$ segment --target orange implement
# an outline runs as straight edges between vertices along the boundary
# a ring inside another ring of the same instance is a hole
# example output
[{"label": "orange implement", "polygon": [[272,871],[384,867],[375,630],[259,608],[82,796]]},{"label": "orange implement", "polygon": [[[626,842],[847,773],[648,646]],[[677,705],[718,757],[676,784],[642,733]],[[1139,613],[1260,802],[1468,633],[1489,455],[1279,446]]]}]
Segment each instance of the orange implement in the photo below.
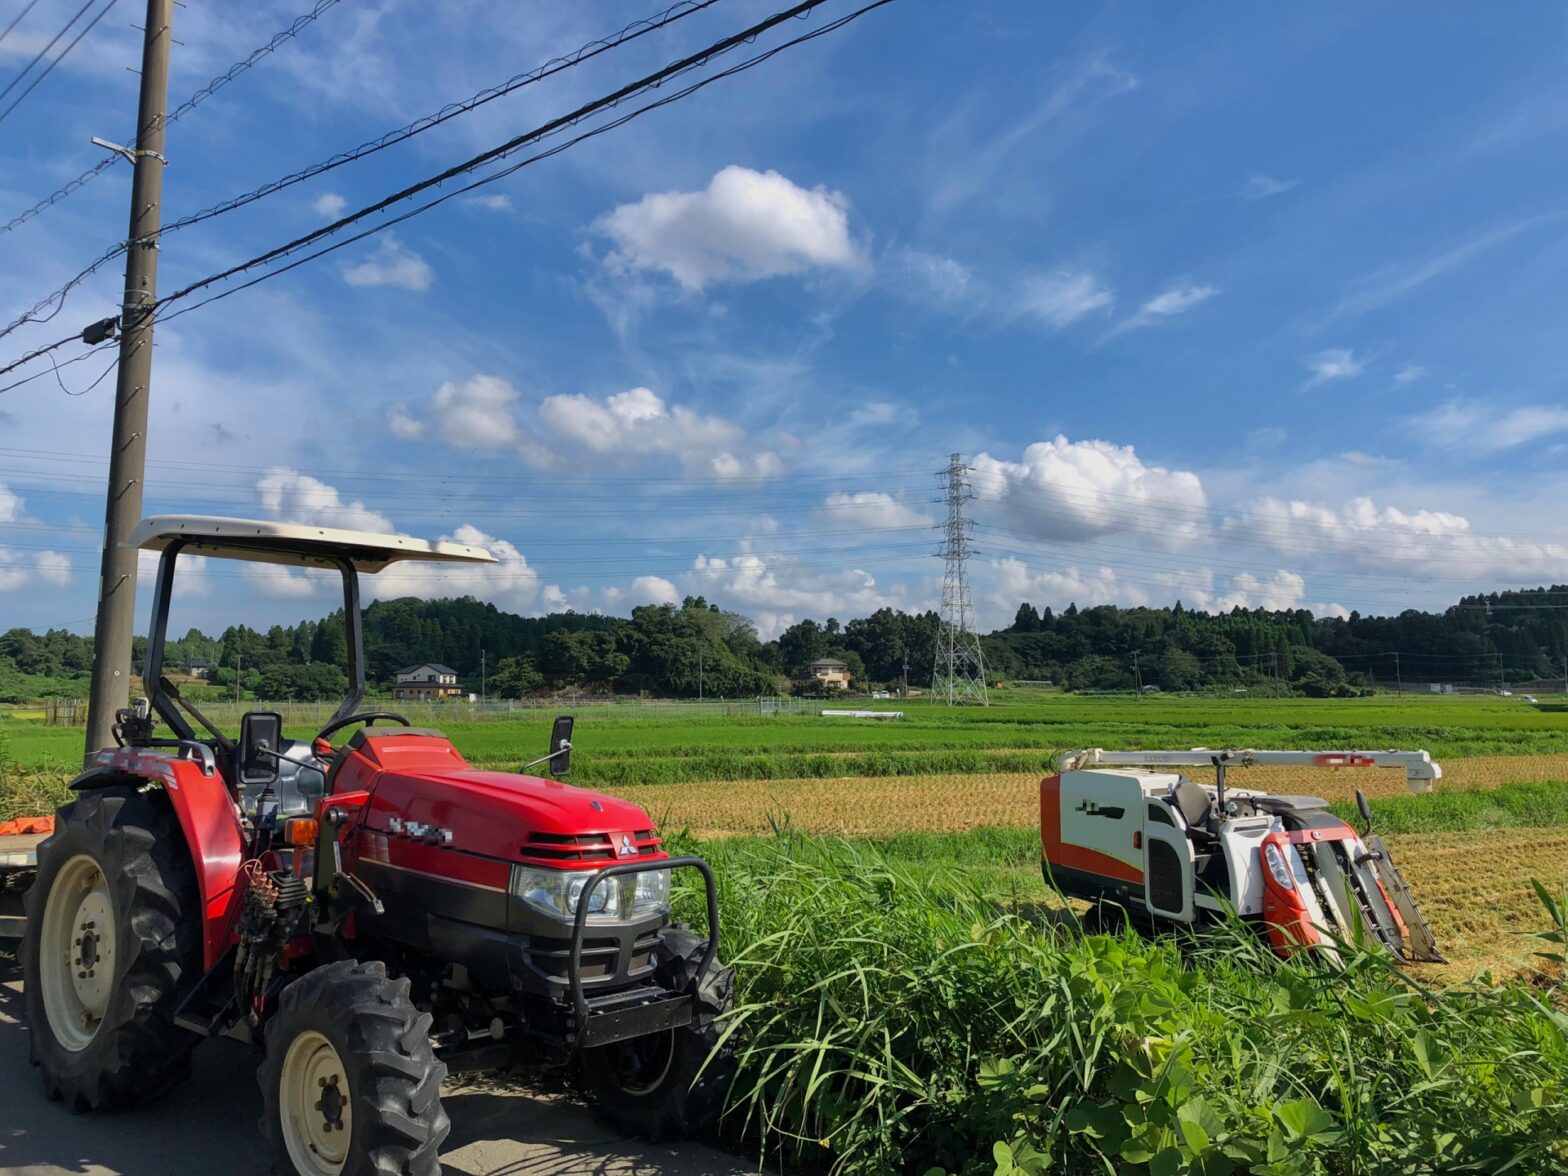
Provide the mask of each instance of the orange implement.
[{"label": "orange implement", "polygon": [[48,835],[54,831],[55,821],[53,815],[24,817],[0,822],[0,836]]}]

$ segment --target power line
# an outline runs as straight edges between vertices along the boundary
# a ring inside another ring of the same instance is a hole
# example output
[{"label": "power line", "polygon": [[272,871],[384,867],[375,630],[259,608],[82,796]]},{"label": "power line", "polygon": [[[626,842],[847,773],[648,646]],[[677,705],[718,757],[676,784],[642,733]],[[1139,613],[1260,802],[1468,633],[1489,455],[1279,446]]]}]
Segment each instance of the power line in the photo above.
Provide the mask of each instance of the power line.
[{"label": "power line", "polygon": [[[163,225],[163,236],[245,206],[284,189],[407,140],[497,98],[503,97],[714,5],[719,0],[684,0],[654,16],[631,23],[615,34],[584,45],[573,52],[554,58],[526,74],[520,75],[363,144],[246,193]],[[65,299],[75,287],[125,251],[124,243],[109,249],[0,332],[1,338],[28,322],[48,322],[63,306]],[[293,34],[337,0],[321,0],[316,8],[270,42],[191,97],[165,121],[170,123]],[[18,226],[100,174],[121,158],[113,153],[61,189],[0,228],[0,234]],[[46,316],[42,311],[54,307]]]},{"label": "power line", "polygon": [[82,6],[59,31],[0,92],[0,100],[4,99],[17,84],[52,50],[54,46],[88,10],[96,0],[88,0]]},{"label": "power line", "polygon": [[31,11],[36,4],[38,0],[29,0],[23,8],[0,33],[0,44],[4,41],[16,27]]},{"label": "power line", "polygon": [[[340,0],[319,0],[314,7],[245,58],[235,63],[225,72],[216,76],[189,97],[164,119],[165,125],[174,122],[298,34]],[[111,153],[53,193],[0,227],[0,234],[8,232],[40,214],[44,210],[64,199],[116,164],[122,157],[117,153]],[[117,246],[111,257],[123,251],[124,246]],[[134,138],[126,145],[134,147]]]},{"label": "power line", "polygon": [[117,0],[107,0],[106,4],[92,19],[49,64],[4,111],[0,111],[0,123],[4,120],[52,71],[99,22],[114,6]]},{"label": "power line", "polygon": [[[693,69],[756,38],[779,24],[808,14],[827,0],[805,0],[574,110],[389,195],[312,232],[191,283],[159,300],[158,309],[207,287],[257,267],[267,265],[422,192],[501,159],[521,147],[540,140]],[[780,52],[830,32],[893,0],[876,0],[810,34],[803,35],[598,128],[474,182],[290,264],[185,309],[181,314],[249,287],[402,222],[461,195],[512,174],[524,166],[552,156],[592,136],[616,128],[649,111],[682,99],[711,83],[762,63]]]}]

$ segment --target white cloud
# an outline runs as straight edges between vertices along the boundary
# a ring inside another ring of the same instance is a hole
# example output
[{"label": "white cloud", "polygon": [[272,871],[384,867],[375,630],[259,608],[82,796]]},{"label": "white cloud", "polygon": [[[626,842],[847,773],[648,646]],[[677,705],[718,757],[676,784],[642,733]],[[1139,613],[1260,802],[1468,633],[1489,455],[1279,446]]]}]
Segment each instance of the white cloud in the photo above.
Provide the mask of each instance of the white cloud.
[{"label": "white cloud", "polygon": [[424,432],[424,423],[410,413],[405,403],[400,401],[393,404],[388,411],[387,421],[389,430],[400,439],[411,440],[421,437]]},{"label": "white cloud", "polygon": [[1291,557],[1383,572],[1400,571],[1447,582],[1503,577],[1555,582],[1568,564],[1568,545],[1472,534],[1469,519],[1449,512],[1380,507],[1367,497],[1353,498],[1339,508],[1320,502],[1265,497],[1248,505],[1239,515],[1225,522],[1226,535],[1263,544]]},{"label": "white cloud", "polygon": [[1272,611],[1295,609],[1305,594],[1305,581],[1301,575],[1281,569],[1274,572],[1265,580],[1261,581],[1250,572],[1241,572],[1232,579],[1232,591],[1216,602],[1215,611],[1227,611],[1237,607],[1248,609],[1260,607]]},{"label": "white cloud", "polygon": [[[205,598],[213,595],[213,583],[210,557],[185,553],[178,557],[174,581],[174,594],[176,599]],[[161,557],[159,552],[140,550],[138,554],[138,577],[141,584],[150,585],[155,577]],[[232,561],[222,561],[224,568],[240,566]]]},{"label": "white cloud", "polygon": [[1298,186],[1300,182],[1299,179],[1279,179],[1263,174],[1252,174],[1241,188],[1241,195],[1244,199],[1253,200],[1262,199],[1281,194]]},{"label": "white cloud", "polygon": [[911,608],[909,589],[901,584],[884,589],[870,572],[850,566],[829,569],[792,563],[794,557],[742,554],[732,558],[697,556],[692,570],[682,577],[689,590],[750,616],[764,640],[771,639],[801,616],[850,618],[868,615],[881,607]]},{"label": "white cloud", "polygon": [[597,400],[584,394],[558,394],[542,400],[538,412],[542,427],[558,438],[592,452],[627,462],[649,455],[675,456],[689,472],[721,479],[774,476],[783,468],[777,455],[770,452],[748,453],[745,431],[732,422],[676,404],[671,406],[649,388],[637,387]]},{"label": "white cloud", "polygon": [[264,509],[275,517],[287,522],[310,522],[325,526],[380,533],[395,533],[395,528],[388,518],[368,508],[358,500],[345,502],[336,488],[311,476],[287,467],[269,468],[256,485],[259,500]]},{"label": "white cloud", "polygon": [[516,546],[466,523],[438,539],[479,547],[490,552],[498,561],[493,564],[483,564],[398,562],[379,574],[364,578],[365,591],[374,598],[385,599],[402,596],[439,597],[475,596],[514,609],[529,608],[540,594],[539,576]]},{"label": "white cloud", "polygon": [[515,417],[515,405],[520,395],[509,381],[497,376],[477,374],[462,383],[448,381],[440,386],[432,398],[428,415],[440,439],[455,447],[482,449],[506,448],[517,444],[522,438]]},{"label": "white cloud", "polygon": [[1216,286],[1187,284],[1172,287],[1144,303],[1140,310],[1139,315],[1161,317],[1181,314],[1216,295],[1220,291]]},{"label": "white cloud", "polygon": [[1351,611],[1343,605],[1336,602],[1318,602],[1310,605],[1310,610],[1317,618],[1329,618],[1348,619]]},{"label": "white cloud", "polygon": [[343,196],[329,191],[316,198],[312,205],[313,209],[324,218],[330,221],[338,219],[346,209],[347,201]]},{"label": "white cloud", "polygon": [[1407,384],[1424,379],[1429,373],[1426,367],[1413,363],[1405,363],[1394,376],[1395,381],[1402,384]]},{"label": "white cloud", "polygon": [[69,584],[72,578],[72,566],[68,555],[52,550],[23,551],[0,548],[0,592],[36,586],[63,587]]},{"label": "white cloud", "polygon": [[888,402],[868,402],[857,406],[849,415],[848,422],[852,427],[859,427],[888,425],[899,421],[901,417],[912,417],[914,413]]},{"label": "white cloud", "polygon": [[885,282],[894,285],[901,294],[914,300],[940,304],[951,304],[965,301],[977,291],[977,284],[974,274],[968,267],[952,258],[908,248],[901,248],[892,252],[883,264]]},{"label": "white cloud", "polygon": [[1332,348],[1317,353],[1302,361],[1310,374],[1306,387],[1330,381],[1355,377],[1361,374],[1365,362],[1356,357],[1351,349],[1343,348]]},{"label": "white cloud", "polygon": [[7,523],[21,521],[24,517],[25,500],[3,484],[0,484],[0,523]]},{"label": "white cloud", "polygon": [[640,270],[666,272],[687,290],[699,290],[714,282],[755,280],[800,273],[815,268],[853,268],[862,260],[848,229],[847,198],[820,186],[805,190],[775,171],[759,172],[732,164],[718,172],[703,191],[650,193],[637,202],[621,205],[594,222],[594,229],[615,242],[604,263],[617,272]]},{"label": "white cloud", "polygon": [[1009,557],[998,561],[991,576],[988,595],[991,609],[977,621],[981,629],[1010,621],[1020,602],[1027,601],[1039,607],[1049,607],[1059,612],[1070,604],[1086,607],[1101,604],[1116,604],[1129,607],[1149,604],[1149,597],[1140,587],[1121,581],[1113,568],[1102,567],[1085,572],[1076,566],[1066,565],[1056,569],[1041,571],[1033,570],[1017,559]]},{"label": "white cloud", "polygon": [[1552,405],[1519,407],[1503,413],[1485,401],[1454,401],[1447,402],[1411,419],[1418,435],[1433,444],[1496,452],[1525,444],[1568,431],[1568,408]]},{"label": "white cloud", "polygon": [[816,514],[825,527],[836,530],[930,527],[934,521],[916,509],[883,492],[835,492],[828,495],[823,506]]},{"label": "white cloud", "polygon": [[1108,310],[1114,303],[1114,293],[1089,272],[1059,269],[1047,274],[1035,275],[1022,281],[1014,305],[1015,315],[1037,319],[1054,329],[1060,329],[1097,310]]},{"label": "white cloud", "polygon": [[239,574],[246,578],[260,596],[271,599],[303,599],[315,596],[317,592],[329,586],[341,597],[341,581],[336,573],[330,573],[330,582],[324,574],[309,570],[269,564],[235,563],[235,567]]},{"label": "white cloud", "polygon": [[675,586],[671,581],[655,575],[644,575],[636,578],[626,593],[626,599],[632,604],[677,604],[681,598]]},{"label": "white cloud", "polygon": [[433,273],[422,257],[389,234],[380,240],[377,253],[370,259],[343,269],[343,277],[350,286],[363,287],[393,286],[414,291],[423,291],[433,283]]},{"label": "white cloud", "polygon": [[513,205],[509,196],[503,193],[471,197],[467,202],[473,206],[489,212],[503,213],[513,211]]},{"label": "white cloud", "polygon": [[1181,547],[1208,535],[1207,500],[1200,478],[1193,472],[1146,465],[1131,448],[1097,440],[1073,442],[1060,435],[1052,441],[1033,443],[1016,463],[981,454],[974,459],[973,483],[980,503],[1032,537],[1082,541],[1120,532],[1141,534],[1163,547]]}]

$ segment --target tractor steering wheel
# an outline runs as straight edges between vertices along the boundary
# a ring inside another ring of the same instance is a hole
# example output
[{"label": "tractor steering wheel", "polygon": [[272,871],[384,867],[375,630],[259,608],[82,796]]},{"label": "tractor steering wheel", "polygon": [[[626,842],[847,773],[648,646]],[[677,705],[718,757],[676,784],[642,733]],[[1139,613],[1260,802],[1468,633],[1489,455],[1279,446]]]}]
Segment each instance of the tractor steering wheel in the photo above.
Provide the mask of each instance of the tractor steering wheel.
[{"label": "tractor steering wheel", "polygon": [[393,712],[361,712],[344,717],[328,724],[316,735],[312,743],[328,739],[331,735],[348,726],[358,723],[372,724],[377,720],[384,719],[394,721],[404,727],[412,726],[411,722],[403,715]]}]

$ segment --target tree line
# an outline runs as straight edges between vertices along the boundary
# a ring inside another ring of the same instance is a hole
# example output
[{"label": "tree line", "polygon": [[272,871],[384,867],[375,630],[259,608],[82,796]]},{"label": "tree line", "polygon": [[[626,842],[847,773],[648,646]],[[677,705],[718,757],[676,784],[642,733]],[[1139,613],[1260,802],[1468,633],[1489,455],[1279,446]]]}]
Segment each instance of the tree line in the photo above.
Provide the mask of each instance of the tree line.
[{"label": "tree line", "polygon": [[[1060,613],[1023,602],[1011,625],[980,638],[992,681],[1046,681],[1070,690],[1261,688],[1317,696],[1345,695],[1398,681],[1495,685],[1565,677],[1568,663],[1568,588],[1556,586],[1467,597],[1440,614],[1407,610],[1395,616],[1314,617],[1308,610],[1235,609],[1217,614],[1183,608],[1069,607]],[[570,612],[525,618],[472,598],[378,600],[363,611],[368,680],[377,693],[389,688],[398,669],[430,661],[455,669],[464,689],[508,699],[565,690],[681,697],[740,697],[813,689],[810,664],[828,656],[846,662],[856,688],[928,687],[940,621],[936,612],[909,613],[887,608],[847,621],[805,619],[764,642],[749,619],[696,596],[674,604],[640,606],[625,618]],[[213,689],[273,700],[332,698],[346,687],[347,647],[343,612],[260,630],[237,624],[214,636],[193,629],[167,644],[165,662],[171,673],[206,664]],[[16,627],[0,635],[0,702],[84,694],[92,660],[92,640],[60,629],[40,634]],[[138,638],[133,654],[139,671],[146,641]]]}]

